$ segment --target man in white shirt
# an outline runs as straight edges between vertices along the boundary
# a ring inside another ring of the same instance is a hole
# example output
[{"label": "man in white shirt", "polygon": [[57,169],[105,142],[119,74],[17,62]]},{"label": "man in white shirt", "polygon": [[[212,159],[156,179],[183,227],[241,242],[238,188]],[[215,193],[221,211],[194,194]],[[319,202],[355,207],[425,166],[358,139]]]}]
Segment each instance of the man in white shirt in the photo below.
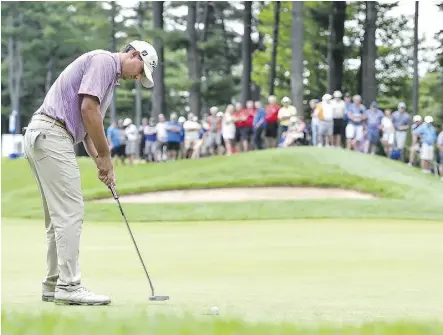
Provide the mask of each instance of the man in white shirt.
[{"label": "man in white shirt", "polygon": [[201,129],[201,125],[198,122],[198,117],[196,116],[191,116],[191,118],[184,122],[183,126],[185,131],[185,152],[186,158],[190,157],[191,153],[195,148],[196,145],[199,141],[199,133]]},{"label": "man in white shirt", "polygon": [[322,141],[324,136],[326,140],[325,145],[329,147],[333,145],[333,113],[331,101],[332,97],[330,94],[325,94],[322,98],[322,102],[317,105],[317,107],[319,110],[318,114],[319,120],[319,132],[318,147],[323,145]]},{"label": "man in white shirt", "polygon": [[337,90],[333,94],[334,99],[331,102],[333,113],[333,145],[338,148],[342,148],[342,138],[345,132],[345,122],[344,118],[346,111],[346,107],[345,103],[342,98],[342,92]]},{"label": "man in white shirt", "polygon": [[129,160],[131,166],[133,166],[136,155],[137,149],[138,148],[137,143],[138,135],[138,131],[137,127],[133,124],[131,119],[130,118],[126,118],[123,123],[123,125],[125,128],[125,134],[127,139],[126,150],[126,154]]},{"label": "man in white shirt", "polygon": [[166,122],[165,118],[163,114],[159,114],[158,119],[159,117],[159,121],[156,126],[157,140],[157,161],[162,161],[166,158],[164,154],[166,149],[167,139]]}]

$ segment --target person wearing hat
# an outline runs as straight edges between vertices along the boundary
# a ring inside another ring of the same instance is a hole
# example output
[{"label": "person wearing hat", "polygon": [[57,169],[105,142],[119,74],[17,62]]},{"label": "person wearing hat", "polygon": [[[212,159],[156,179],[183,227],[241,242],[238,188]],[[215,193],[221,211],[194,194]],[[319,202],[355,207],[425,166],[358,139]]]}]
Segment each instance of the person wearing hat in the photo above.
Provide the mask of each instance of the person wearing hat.
[{"label": "person wearing hat", "polygon": [[318,146],[323,146],[323,137],[325,140],[325,145],[329,147],[329,146],[333,146],[333,107],[331,102],[332,98],[331,94],[326,94],[322,96],[322,101],[319,103],[317,105],[318,112],[316,113],[319,119],[319,127],[318,142]]},{"label": "person wearing hat", "polygon": [[[421,137],[423,142],[422,146],[420,150],[420,155],[422,166],[422,171],[425,173],[431,173],[431,164],[434,159],[434,149],[437,138],[436,130],[433,124],[433,117],[428,115],[424,119],[424,123],[417,127],[413,132]],[[417,141],[417,137],[414,137],[414,141],[413,145],[415,145]]]},{"label": "person wearing hat", "polygon": [[396,131],[395,134],[395,144],[396,148],[400,150],[401,161],[404,161],[404,152],[406,141],[407,136],[407,132],[409,129],[411,121],[410,115],[406,111],[406,105],[403,101],[398,104],[398,110],[392,114],[393,122]]},{"label": "person wearing hat", "polygon": [[205,148],[203,148],[204,152],[205,152],[212,156],[217,152],[216,149],[218,149],[221,143],[220,138],[221,140],[221,135],[222,119],[217,115],[219,111],[218,107],[212,106],[210,109],[210,114],[207,119],[208,125],[208,131],[205,143]]},{"label": "person wearing hat", "polygon": [[80,55],[62,71],[49,90],[42,104],[35,113],[26,129],[24,137],[24,152],[41,194],[45,220],[47,251],[47,272],[42,284],[42,301],[54,301],[58,304],[75,305],[105,305],[110,303],[110,297],[97,294],[83,287],[79,261],[79,246],[84,214],[84,205],[81,187],[80,171],[76,158],[74,147],[81,142],[96,165],[99,180],[108,186],[115,185],[115,176],[109,148],[104,130],[103,121],[105,114],[111,103],[115,88],[121,79],[140,80],[143,86],[151,89],[154,85],[152,74],[158,63],[157,53],[152,45],[144,41],[136,40],[128,44],[123,51],[114,53],[103,50],[94,50]]},{"label": "person wearing hat", "polygon": [[346,112],[346,105],[342,98],[342,93],[338,90],[333,93],[333,98],[334,98],[331,102],[333,113],[333,145],[338,148],[342,148],[342,136],[344,136],[345,128],[345,119],[344,119]]},{"label": "person wearing hat", "polygon": [[368,152],[373,155],[375,155],[378,143],[380,139],[380,135],[381,123],[384,116],[383,112],[379,109],[377,104],[374,100],[370,105],[370,108],[365,112],[366,118],[366,124],[367,128],[369,145]]},{"label": "person wearing hat", "polygon": [[130,118],[126,118],[123,123],[123,127],[125,128],[125,133],[127,141],[126,146],[126,156],[128,157],[130,166],[133,166],[135,158],[136,158],[137,150],[138,131],[136,126],[135,126]]},{"label": "person wearing hat", "polygon": [[366,108],[361,102],[362,100],[360,95],[353,95],[353,103],[348,108],[347,117],[348,115],[348,122],[345,130],[347,141],[347,149],[352,150],[359,151],[360,144],[363,139],[363,122],[365,118],[365,114]]},{"label": "person wearing hat", "polygon": [[421,144],[421,140],[418,134],[414,133],[414,130],[422,124],[422,117],[419,115],[414,115],[412,121],[411,129],[412,139],[412,143],[416,143],[415,145],[411,145],[409,159],[408,166],[411,166],[416,165],[417,156],[420,151]]},{"label": "person wearing hat", "polygon": [[286,132],[290,124],[290,119],[292,116],[296,116],[297,112],[296,108],[292,105],[291,104],[291,100],[289,97],[285,96],[281,101],[282,106],[281,107],[278,112],[278,117],[279,125],[277,137],[277,143],[279,143],[283,132]]}]

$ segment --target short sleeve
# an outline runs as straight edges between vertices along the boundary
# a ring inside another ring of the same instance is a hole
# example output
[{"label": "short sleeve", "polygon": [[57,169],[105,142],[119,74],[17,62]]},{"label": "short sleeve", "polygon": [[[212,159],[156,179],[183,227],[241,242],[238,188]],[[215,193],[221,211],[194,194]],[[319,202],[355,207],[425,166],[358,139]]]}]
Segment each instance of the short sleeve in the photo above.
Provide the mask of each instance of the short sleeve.
[{"label": "short sleeve", "polygon": [[116,65],[112,56],[105,54],[98,54],[91,57],[84,73],[82,79],[78,93],[80,95],[82,94],[94,96],[98,98],[101,104],[110,86],[114,82],[116,75]]}]

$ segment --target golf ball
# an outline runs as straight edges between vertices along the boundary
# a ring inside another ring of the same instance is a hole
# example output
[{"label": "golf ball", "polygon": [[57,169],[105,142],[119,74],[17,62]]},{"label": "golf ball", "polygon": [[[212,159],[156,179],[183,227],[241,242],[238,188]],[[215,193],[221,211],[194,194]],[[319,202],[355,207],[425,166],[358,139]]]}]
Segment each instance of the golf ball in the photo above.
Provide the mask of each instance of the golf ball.
[{"label": "golf ball", "polygon": [[216,315],[220,314],[219,313],[219,308],[216,306],[212,306],[210,310],[211,314]]}]

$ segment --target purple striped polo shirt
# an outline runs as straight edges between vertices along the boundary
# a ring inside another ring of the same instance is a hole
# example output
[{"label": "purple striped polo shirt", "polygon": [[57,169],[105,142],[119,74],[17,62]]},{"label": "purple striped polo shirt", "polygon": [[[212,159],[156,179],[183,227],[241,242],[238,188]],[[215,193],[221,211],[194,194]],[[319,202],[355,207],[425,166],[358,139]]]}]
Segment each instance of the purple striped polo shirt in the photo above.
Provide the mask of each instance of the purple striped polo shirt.
[{"label": "purple striped polo shirt", "polygon": [[48,92],[42,104],[36,113],[40,113],[45,114],[64,123],[68,131],[74,137],[74,144],[80,143],[86,137],[86,132],[81,115],[81,94],[85,94],[95,96],[99,99],[102,118],[103,119],[107,110],[111,104],[114,88],[118,85],[118,81],[121,71],[120,59],[118,53],[113,53],[103,50],[94,50],[80,56],[69,65],[65,69],[55,81]]}]

